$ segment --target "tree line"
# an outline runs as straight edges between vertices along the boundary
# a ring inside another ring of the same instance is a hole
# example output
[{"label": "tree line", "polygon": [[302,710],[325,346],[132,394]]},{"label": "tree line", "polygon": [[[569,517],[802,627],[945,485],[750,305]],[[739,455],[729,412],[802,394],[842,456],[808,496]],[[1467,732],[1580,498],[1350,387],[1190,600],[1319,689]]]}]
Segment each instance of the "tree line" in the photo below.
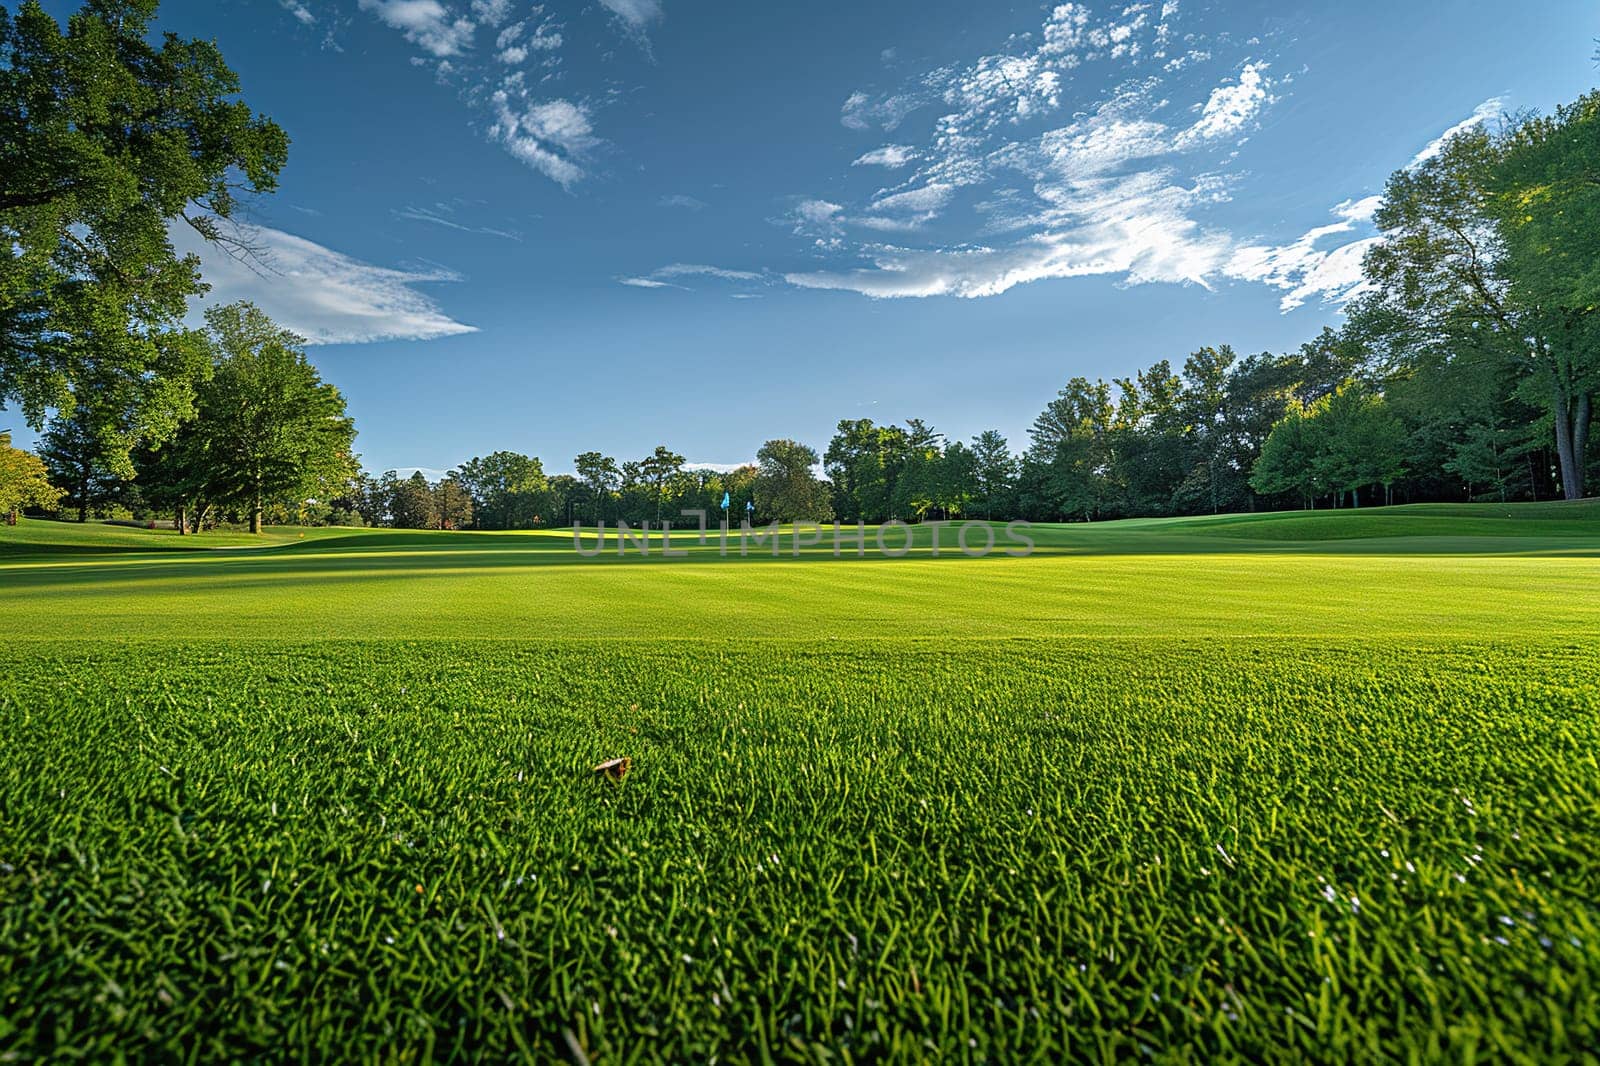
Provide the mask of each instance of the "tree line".
[{"label": "tree line", "polygon": [[584,451],[568,473],[548,474],[537,457],[499,450],[438,478],[362,473],[344,400],[305,357],[303,342],[248,304],[211,309],[201,330],[184,324],[189,300],[206,292],[197,257],[176,255],[168,228],[184,225],[246,257],[231,225],[240,196],[271,193],[287,157],[287,135],[239,99],[239,83],[212,43],[150,34],[157,0],[91,0],[63,26],[32,0],[0,15],[0,400],[44,432],[36,458],[0,444],[0,506],[66,511],[77,516],[169,514],[182,531],[230,521],[507,529],[607,522],[676,522],[685,508],[739,519],[868,522],[954,518],[1082,520],[1414,501],[1580,498],[1597,473],[1588,442],[1600,362],[1600,92],[1543,115],[1521,114],[1459,132],[1431,157],[1391,176],[1374,219],[1383,236],[1363,260],[1364,286],[1342,321],[1290,353],[1241,355],[1222,344],[1104,381],[1075,376],[1047,402],[1017,450],[996,430],[953,441],[917,417],[897,425],[844,419],[821,452],[793,439],[767,440],[752,463],[730,470],[695,468],[664,444],[635,461]]}]

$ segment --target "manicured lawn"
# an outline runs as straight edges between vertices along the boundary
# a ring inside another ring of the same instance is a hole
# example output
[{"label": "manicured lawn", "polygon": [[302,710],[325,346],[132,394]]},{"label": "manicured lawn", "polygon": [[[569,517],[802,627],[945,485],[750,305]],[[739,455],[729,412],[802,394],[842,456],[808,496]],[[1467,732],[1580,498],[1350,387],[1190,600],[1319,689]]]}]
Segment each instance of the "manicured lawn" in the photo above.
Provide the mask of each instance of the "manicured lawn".
[{"label": "manicured lawn", "polygon": [[[258,546],[239,550],[235,533],[181,539],[174,534],[90,526],[83,551],[55,539],[46,551],[29,545],[42,522],[0,532],[0,576],[7,607],[0,629],[9,639],[496,639],[811,639],[1184,637],[1272,635],[1417,638],[1576,637],[1600,631],[1600,506],[1532,507],[1526,519],[1505,519],[1506,508],[1480,508],[1476,514],[1415,508],[1377,518],[1358,513],[1036,527],[1034,556],[966,559],[949,547],[933,559],[927,529],[908,558],[834,559],[832,535],[794,560],[787,540],[780,561],[763,548],[744,558],[721,558],[716,545],[674,540],[687,559],[606,554],[589,561],[574,553],[571,533],[491,534],[384,531],[275,531]],[[1383,538],[1346,537],[1345,521],[1360,532],[1382,524]],[[1325,526],[1326,541],[1303,539],[1308,522]],[[1455,534],[1435,532],[1451,520],[1464,523]]]},{"label": "manicured lawn", "polygon": [[[801,559],[576,560],[569,535],[276,531],[265,547],[195,551],[170,532],[0,530],[0,1057],[392,1059],[471,1057],[625,1061],[912,1059],[1056,1062],[1069,1056],[1321,1059],[1561,1059],[1600,1042],[1600,513],[1581,505],[1232,518],[1040,528],[1033,558],[834,560],[825,548]],[[596,779],[589,766],[625,754],[635,768],[620,784]]]}]

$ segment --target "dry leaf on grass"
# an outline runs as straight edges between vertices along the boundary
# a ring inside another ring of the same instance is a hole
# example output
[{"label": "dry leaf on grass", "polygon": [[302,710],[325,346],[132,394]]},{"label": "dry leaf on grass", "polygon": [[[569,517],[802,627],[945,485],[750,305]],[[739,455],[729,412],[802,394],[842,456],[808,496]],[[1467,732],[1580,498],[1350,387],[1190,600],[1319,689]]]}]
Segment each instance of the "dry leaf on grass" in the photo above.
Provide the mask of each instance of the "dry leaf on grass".
[{"label": "dry leaf on grass", "polygon": [[612,780],[618,780],[625,776],[631,769],[632,761],[630,757],[622,757],[605,761],[595,766],[592,771],[597,774],[602,774]]}]

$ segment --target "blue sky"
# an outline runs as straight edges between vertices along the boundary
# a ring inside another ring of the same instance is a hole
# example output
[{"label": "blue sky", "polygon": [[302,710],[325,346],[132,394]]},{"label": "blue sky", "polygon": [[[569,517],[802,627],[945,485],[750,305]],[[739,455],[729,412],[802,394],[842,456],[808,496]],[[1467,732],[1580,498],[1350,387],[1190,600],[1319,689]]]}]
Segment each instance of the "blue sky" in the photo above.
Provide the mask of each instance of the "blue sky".
[{"label": "blue sky", "polygon": [[791,4],[673,0],[166,0],[161,27],[218,40],[253,106],[277,119],[293,140],[280,192],[247,208],[270,268],[257,274],[208,256],[214,300],[251,298],[314,341],[313,360],[348,396],[366,466],[443,470],[499,447],[540,455],[553,473],[589,447],[632,459],[664,441],[696,463],[737,464],[769,437],[798,437],[821,449],[839,418],[925,419],[955,438],[998,427],[1020,448],[1033,417],[1070,375],[1113,376],[1209,344],[1286,351],[1336,319],[1354,284],[1382,182],[1456,124],[1518,108],[1548,109],[1592,87],[1600,15],[1592,2],[1534,1],[1511,18],[1500,2],[998,4],[939,0]]}]

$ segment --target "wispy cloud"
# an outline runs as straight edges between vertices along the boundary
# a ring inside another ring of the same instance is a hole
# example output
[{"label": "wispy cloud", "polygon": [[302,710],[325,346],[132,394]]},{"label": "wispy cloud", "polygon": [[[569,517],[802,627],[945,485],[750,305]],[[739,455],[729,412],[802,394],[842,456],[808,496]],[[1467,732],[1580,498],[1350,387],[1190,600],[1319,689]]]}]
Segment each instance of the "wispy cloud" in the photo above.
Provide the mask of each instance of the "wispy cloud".
[{"label": "wispy cloud", "polygon": [[684,465],[685,470],[708,470],[720,473],[729,473],[750,465],[754,465],[754,460],[735,463],[717,462],[687,461]]},{"label": "wispy cloud", "polygon": [[[911,167],[901,182],[855,200],[800,198],[786,221],[829,262],[820,268],[788,271],[786,280],[800,287],[849,290],[874,297],[987,296],[1042,279],[1111,274],[1129,282],[1215,283],[1233,248],[1226,231],[1206,221],[1207,211],[1230,196],[1229,159],[1275,98],[1267,64],[1260,41],[1234,46],[1179,26],[1178,4],[1118,4],[1101,13],[1080,2],[1053,5],[1036,34],[1013,37],[1005,50],[925,73],[887,91],[851,93],[841,108],[841,123],[856,130],[897,129],[916,110],[935,109],[925,141],[882,145],[857,156],[851,166]],[[901,243],[921,233],[945,238],[935,243]]]},{"label": "wispy cloud", "polygon": [[[570,91],[554,97],[543,87],[564,75],[561,55],[570,31],[542,5],[518,0],[357,0],[357,8],[403,35],[419,51],[411,63],[431,68],[440,84],[454,88],[469,107],[487,109],[491,120],[479,128],[514,157],[567,189],[590,175],[589,158],[603,142],[594,125],[596,100],[605,101],[614,87],[608,84],[588,94]],[[578,8],[570,17],[588,20],[592,29],[602,20],[614,35],[618,27],[648,55],[647,28],[664,16],[659,0],[601,0],[599,8]],[[278,0],[298,20],[309,23],[317,19],[304,0]]]},{"label": "wispy cloud", "polygon": [[[750,285],[769,285],[773,279],[763,272],[723,268],[707,264],[675,263],[658,268],[645,275],[619,277],[616,281],[626,286],[648,289],[662,289],[673,288],[685,291],[693,291],[684,281],[699,278],[734,284],[747,289]],[[744,297],[755,294],[745,292],[732,294],[738,297]]]},{"label": "wispy cloud", "polygon": [[915,160],[917,156],[916,150],[911,146],[894,144],[889,144],[862,154],[853,162],[851,166],[880,166],[888,168],[898,168],[906,166]]},{"label": "wispy cloud", "polygon": [[448,204],[441,203],[431,207],[408,206],[394,212],[395,217],[442,227],[466,233],[488,236],[519,242],[523,239],[522,234],[514,230],[489,226],[464,224],[455,218],[455,208]]},{"label": "wispy cloud", "polygon": [[[854,196],[798,197],[781,221],[808,242],[819,265],[784,273],[791,286],[856,292],[873,298],[994,296],[1031,281],[1109,275],[1128,284],[1162,282],[1213,287],[1230,279],[1279,289],[1284,312],[1316,300],[1339,305],[1361,293],[1364,253],[1382,238],[1371,225],[1378,197],[1347,200],[1333,208],[1333,220],[1283,242],[1241,240],[1219,222],[1216,207],[1231,200],[1240,181],[1232,162],[1293,78],[1271,76],[1272,42],[1203,33],[1182,25],[1178,2],[1169,0],[1094,10],[1082,2],[1053,5],[1038,33],[1011,38],[1006,50],[926,72],[888,90],[853,92],[840,108],[842,125],[862,132],[897,129],[915,112],[928,109],[930,133],[921,142],[879,145],[856,156],[850,167],[910,167],[900,183]],[[1493,98],[1419,152],[1412,166],[1435,155],[1449,136],[1498,115],[1504,102]]]},{"label": "wispy cloud", "polygon": [[1266,64],[1250,63],[1245,66],[1236,82],[1215,87],[1203,108],[1199,120],[1176,138],[1175,145],[1181,149],[1197,143],[1231,136],[1253,121],[1262,109],[1274,102],[1270,92],[1271,83],[1264,74]]},{"label": "wispy cloud", "polygon": [[645,289],[663,289],[674,288],[689,292],[684,286],[674,284],[651,277],[641,276],[621,276],[616,279],[621,285]]},{"label": "wispy cloud", "polygon": [[389,26],[402,32],[407,39],[435,58],[446,58],[458,56],[471,47],[475,26],[471,19],[453,14],[437,0],[359,0],[359,9],[372,13]]},{"label": "wispy cloud", "polygon": [[[1365,253],[1382,239],[1372,234],[1353,241],[1344,236],[1369,223],[1382,198],[1371,196],[1337,205],[1332,212],[1338,221],[1311,229],[1289,244],[1277,246],[1249,245],[1236,248],[1223,270],[1228,277],[1262,283],[1285,291],[1279,306],[1285,312],[1298,308],[1315,297],[1339,305],[1349,301],[1366,289],[1361,266]],[[1342,240],[1327,247],[1330,238]]]},{"label": "wispy cloud", "polygon": [[709,205],[695,197],[685,194],[673,194],[660,197],[657,202],[659,206],[671,208],[683,209],[697,212],[706,209]]},{"label": "wispy cloud", "polygon": [[473,332],[477,328],[451,319],[418,286],[432,283],[460,281],[459,276],[441,268],[397,269],[375,266],[285,231],[259,226],[240,226],[237,237],[256,250],[255,260],[245,263],[201,239],[184,225],[171,231],[178,253],[194,252],[201,257],[210,292],[191,309],[249,299],[283,325],[307,338],[313,344],[358,343],[388,340],[422,340]]},{"label": "wispy cloud", "polygon": [[[1230,278],[1261,283],[1284,291],[1279,307],[1286,313],[1314,300],[1340,306],[1367,291],[1361,267],[1366,253],[1383,239],[1373,226],[1373,219],[1381,204],[1381,196],[1370,195],[1341,202],[1331,210],[1336,221],[1310,229],[1286,244],[1244,243],[1234,250],[1223,271]],[[1497,118],[1505,112],[1506,100],[1496,96],[1479,104],[1472,113],[1427,143],[1406,166],[1413,169],[1436,157],[1452,137]]]},{"label": "wispy cloud", "polygon": [[662,9],[659,0],[600,0],[601,5],[614,14],[627,28],[636,33],[641,32],[652,23],[662,17]]},{"label": "wispy cloud", "polygon": [[500,88],[491,97],[496,118],[489,131],[492,138],[503,144],[512,155],[565,187],[569,187],[586,175],[581,161],[591,147],[597,143],[586,105],[563,99],[541,101],[520,107],[510,91]]},{"label": "wispy cloud", "polygon": [[1435,158],[1451,138],[1474,127],[1493,121],[1504,113],[1506,101],[1503,97],[1496,96],[1484,101],[1475,108],[1471,115],[1452,126],[1430,142],[1411,160],[1409,167],[1415,167]]}]

